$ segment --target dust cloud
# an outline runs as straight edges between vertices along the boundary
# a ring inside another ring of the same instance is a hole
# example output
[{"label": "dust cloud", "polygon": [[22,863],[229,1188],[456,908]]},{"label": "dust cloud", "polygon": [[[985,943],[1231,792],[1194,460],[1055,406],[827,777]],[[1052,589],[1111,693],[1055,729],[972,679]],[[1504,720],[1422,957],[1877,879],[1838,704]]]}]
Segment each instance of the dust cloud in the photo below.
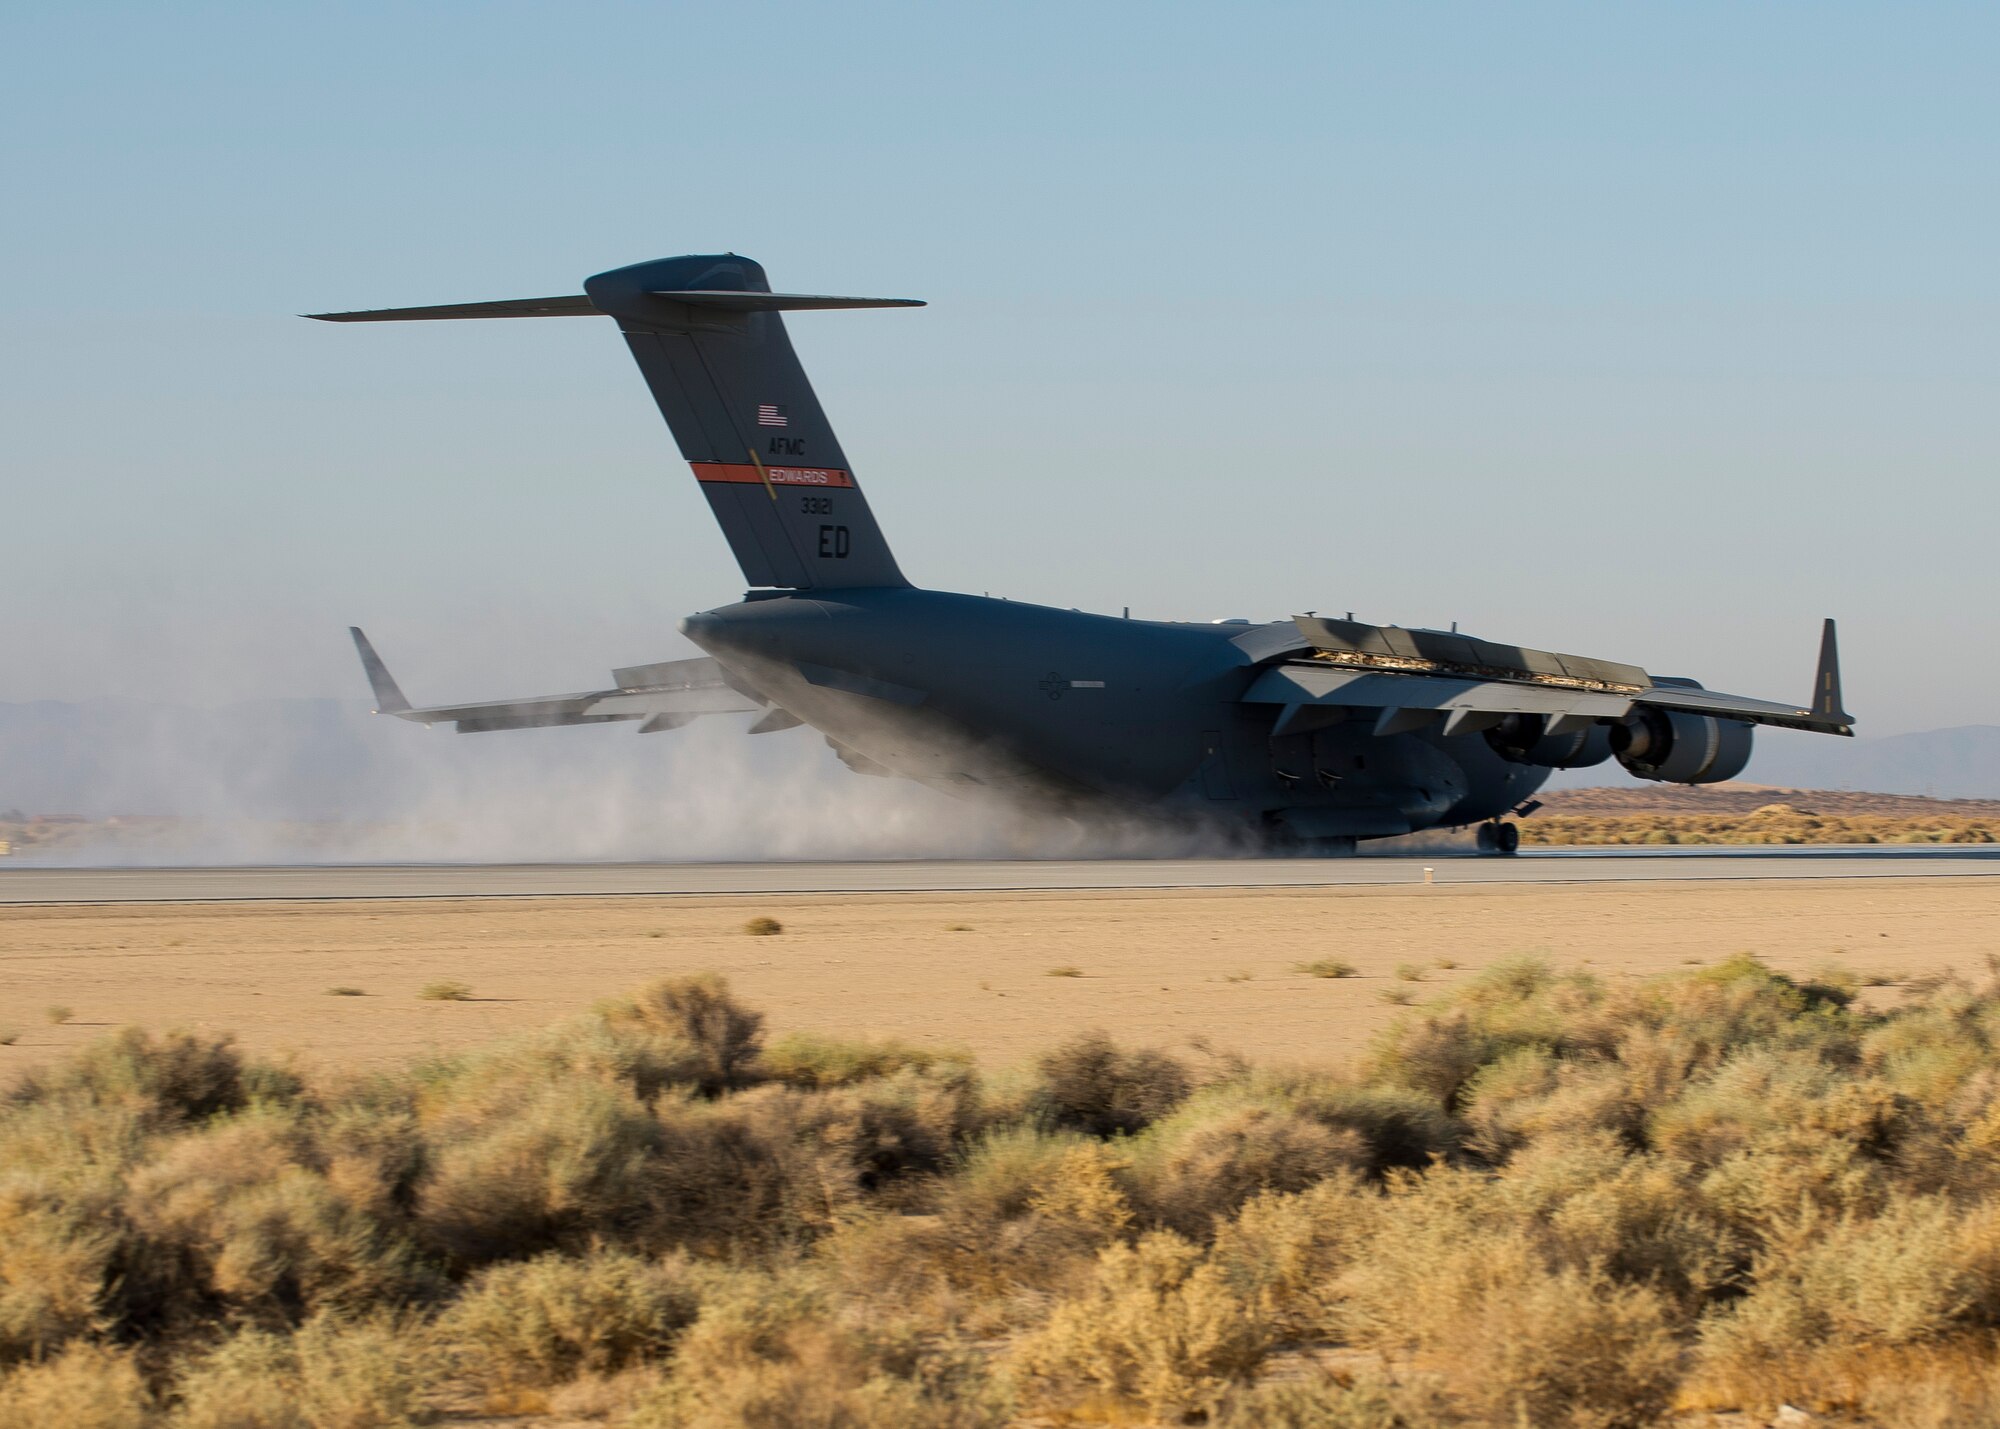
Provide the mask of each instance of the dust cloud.
[{"label": "dust cloud", "polygon": [[373,716],[345,701],[264,701],[215,711],[128,702],[0,706],[0,810],[65,815],[75,821],[15,850],[19,861],[87,865],[724,861],[855,859],[1156,857],[1237,851],[1219,834],[1113,821],[1086,822],[985,802],[965,802],[908,781],[857,775],[840,764],[817,734],[807,728],[750,737],[747,717],[712,717],[661,735],[636,736],[628,724],[459,736]]}]

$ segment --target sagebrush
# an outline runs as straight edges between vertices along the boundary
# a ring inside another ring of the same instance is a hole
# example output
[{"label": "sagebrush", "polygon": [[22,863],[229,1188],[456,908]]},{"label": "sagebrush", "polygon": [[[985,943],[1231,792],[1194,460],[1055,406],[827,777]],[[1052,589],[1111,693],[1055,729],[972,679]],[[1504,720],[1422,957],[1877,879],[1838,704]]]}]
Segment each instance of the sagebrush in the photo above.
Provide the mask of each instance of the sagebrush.
[{"label": "sagebrush", "polygon": [[[761,1020],[716,977],[669,978],[546,1032],[365,1077],[311,1077],[243,1055],[226,1038],[123,1030],[22,1078],[0,1101],[0,1421],[117,1426],[399,1425],[465,1414],[591,1413],[638,1426],[997,1426],[1017,1419],[1298,1425],[1646,1425],[1728,1408],[1769,1416],[1782,1401],[1884,1427],[1991,1422],[2000,1402],[2000,988],[1945,979],[1910,985],[1886,1012],[1856,1003],[1857,977],[1788,978],[1741,956],[1655,980],[1607,983],[1526,960],[1500,964],[1408,1010],[1351,1065],[1271,1067],[1122,1047],[1093,1032],[989,1079],[962,1053],[797,1034],[767,1045]],[[1348,1370],[1301,1377],[1297,1351],[1339,1355]]]}]

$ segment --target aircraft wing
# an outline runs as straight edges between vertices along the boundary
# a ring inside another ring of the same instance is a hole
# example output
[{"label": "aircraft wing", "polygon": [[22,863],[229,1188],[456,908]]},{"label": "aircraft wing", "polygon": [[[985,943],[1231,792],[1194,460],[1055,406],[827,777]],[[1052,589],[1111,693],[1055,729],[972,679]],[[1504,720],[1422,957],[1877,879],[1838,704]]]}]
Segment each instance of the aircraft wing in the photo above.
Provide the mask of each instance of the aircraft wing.
[{"label": "aircraft wing", "polygon": [[1375,714],[1377,733],[1387,734],[1422,728],[1443,716],[1446,735],[1489,729],[1510,714],[1538,714],[1548,719],[1552,730],[1601,719],[1620,720],[1642,705],[1752,723],[1851,736],[1853,720],[1843,709],[1833,621],[1826,621],[1812,699],[1804,705],[1762,700],[1705,690],[1692,681],[1653,677],[1637,667],[1475,641],[1449,633],[1382,628],[1302,617],[1296,623],[1316,653],[1310,659],[1291,658],[1261,670],[1241,701],[1283,706],[1275,732],[1283,734],[1305,709],[1335,707]]},{"label": "aircraft wing", "polygon": [[361,629],[349,628],[376,699],[377,712],[428,725],[452,723],[459,734],[639,720],[641,734],[675,728],[703,714],[765,711],[770,707],[728,685],[716,660],[701,657],[614,670],[613,689],[437,707],[412,707]]}]

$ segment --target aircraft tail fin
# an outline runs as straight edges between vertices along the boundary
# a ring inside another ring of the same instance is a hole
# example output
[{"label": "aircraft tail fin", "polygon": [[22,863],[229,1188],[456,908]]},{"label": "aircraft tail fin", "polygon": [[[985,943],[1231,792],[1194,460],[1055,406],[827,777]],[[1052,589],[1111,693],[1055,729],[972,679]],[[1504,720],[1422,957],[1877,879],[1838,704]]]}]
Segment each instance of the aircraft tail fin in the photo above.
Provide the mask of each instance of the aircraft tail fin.
[{"label": "aircraft tail fin", "polygon": [[617,321],[652,393],[751,586],[821,589],[907,585],[791,346],[781,312],[923,305],[915,300],[772,293],[760,264],[731,254],[659,259],[600,274],[586,281],[584,295],[309,315],[338,322],[609,315]]},{"label": "aircraft tail fin", "polygon": [[907,301],[773,295],[760,264],[734,255],[671,257],[608,272],[588,279],[584,287],[594,306],[616,318],[636,361],[751,585],[815,589],[907,585],[793,349],[780,314],[784,310],[913,305]]}]

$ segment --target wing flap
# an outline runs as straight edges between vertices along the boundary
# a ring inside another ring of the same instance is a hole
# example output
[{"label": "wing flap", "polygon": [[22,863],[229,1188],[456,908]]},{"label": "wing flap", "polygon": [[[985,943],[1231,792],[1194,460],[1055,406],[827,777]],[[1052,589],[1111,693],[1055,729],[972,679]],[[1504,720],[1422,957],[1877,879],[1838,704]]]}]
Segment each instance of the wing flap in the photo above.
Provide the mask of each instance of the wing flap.
[{"label": "wing flap", "polygon": [[1260,674],[1241,698],[1243,702],[1294,705],[1344,706],[1353,708],[1570,715],[1592,718],[1622,718],[1632,706],[1630,697],[1564,687],[1383,671],[1356,671],[1321,665],[1294,664],[1271,667]]}]

